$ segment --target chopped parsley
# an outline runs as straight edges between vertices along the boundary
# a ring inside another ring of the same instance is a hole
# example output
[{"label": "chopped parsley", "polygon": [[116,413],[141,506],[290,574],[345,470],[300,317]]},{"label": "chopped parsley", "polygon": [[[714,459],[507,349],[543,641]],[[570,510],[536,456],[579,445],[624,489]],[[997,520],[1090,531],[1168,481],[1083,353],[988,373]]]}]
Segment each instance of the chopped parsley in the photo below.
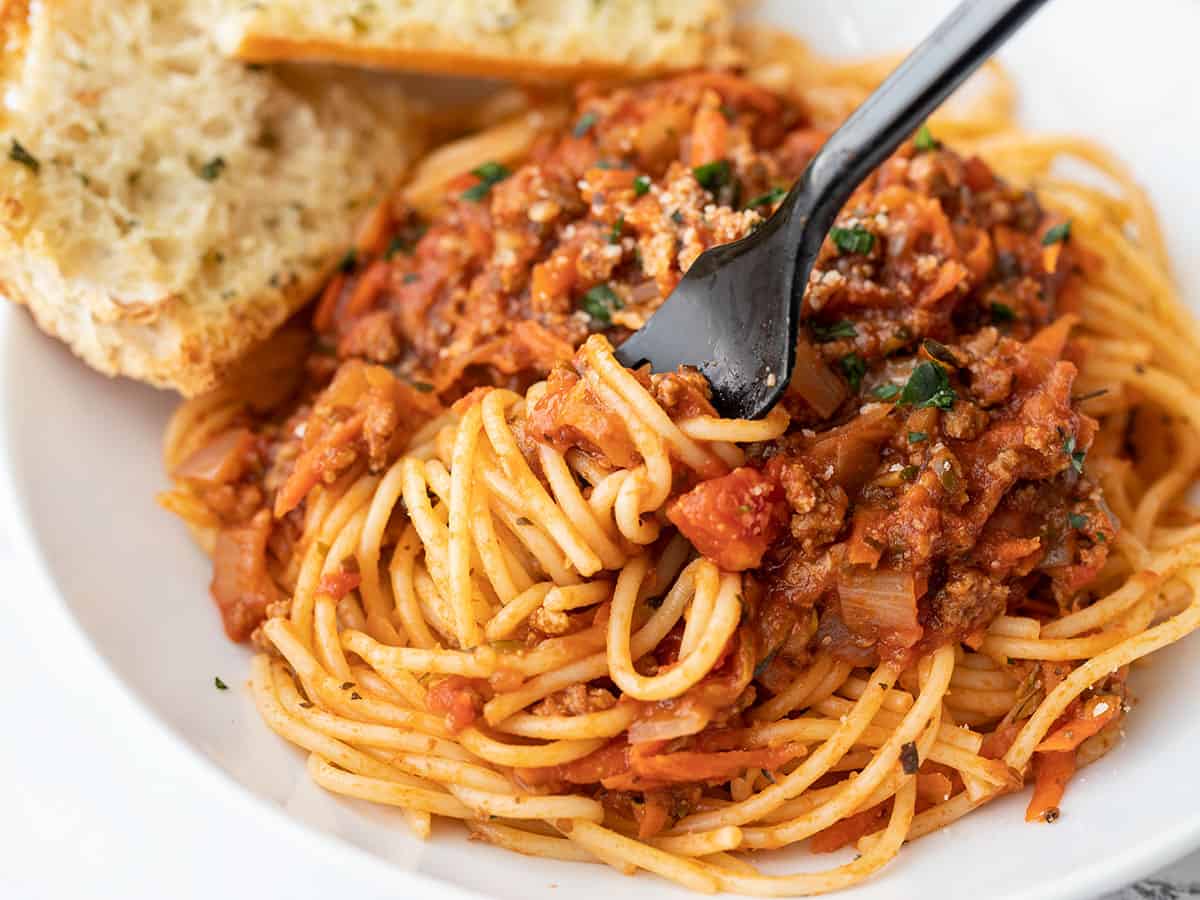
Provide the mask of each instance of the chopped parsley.
[{"label": "chopped parsley", "polygon": [[692,168],[693,175],[703,188],[714,191],[730,183],[732,179],[732,170],[728,160],[723,159]]},{"label": "chopped parsley", "polygon": [[936,363],[924,360],[915,367],[901,393],[899,402],[904,405],[911,405],[918,408],[935,407],[944,410],[950,409],[957,398],[951,386],[945,369]]},{"label": "chopped parsley", "polygon": [[868,254],[874,246],[875,238],[873,233],[859,226],[849,228],[834,227],[830,231],[829,236],[838,250],[844,253]]},{"label": "chopped parsley", "polygon": [[434,386],[430,383],[419,381],[413,381],[409,383],[413,389],[420,393],[432,393],[434,390]]},{"label": "chopped parsley", "polygon": [[358,260],[357,250],[354,248],[349,249],[338,264],[338,271],[345,273],[351,272],[357,264]]},{"label": "chopped parsley", "polygon": [[1086,516],[1076,513],[1072,513],[1068,515],[1068,522],[1071,528],[1078,530],[1082,530],[1088,525],[1088,520]]},{"label": "chopped parsley", "polygon": [[391,239],[385,251],[384,257],[388,260],[392,259],[397,253],[411,254],[412,248],[408,241],[399,235],[395,235]]},{"label": "chopped parsley", "polygon": [[511,173],[508,168],[498,162],[487,162],[470,172],[479,179],[478,183],[464,191],[461,195],[462,199],[477,202],[483,200],[489,193],[493,186],[509,177]]},{"label": "chopped parsley", "polygon": [[649,192],[651,184],[651,179],[645,175],[640,175],[634,178],[633,185],[635,197],[640,197]]},{"label": "chopped parsley", "polygon": [[594,319],[604,323],[610,323],[612,311],[622,308],[623,304],[620,298],[608,284],[600,284],[588,290],[584,295],[581,302],[581,306],[586,313]]},{"label": "chopped parsley", "polygon": [[1016,313],[1011,307],[1005,304],[997,302],[992,302],[989,307],[991,318],[993,323],[1000,323],[1011,322],[1016,319]]},{"label": "chopped parsley", "polygon": [[891,400],[897,397],[901,393],[901,389],[898,385],[891,383],[887,383],[876,386],[872,391],[873,396],[881,400]]},{"label": "chopped parsley", "polygon": [[928,434],[920,431],[909,431],[907,434],[908,443],[913,444],[921,443],[928,440]]},{"label": "chopped parsley", "polygon": [[593,112],[587,112],[578,119],[573,129],[572,133],[575,138],[583,138],[590,132],[598,120],[597,114]]},{"label": "chopped parsley", "polygon": [[403,284],[410,284],[421,280],[420,274],[413,272],[408,272],[403,275],[402,280]]},{"label": "chopped parsley", "polygon": [[224,690],[228,690],[228,685],[218,676],[214,676],[214,684],[216,689],[224,691]]},{"label": "chopped parsley", "polygon": [[862,357],[855,353],[851,353],[842,357],[839,362],[840,366],[852,389],[857,392],[860,387],[862,380],[866,372],[866,364]]},{"label": "chopped parsley", "polygon": [[677,209],[670,214],[671,220],[676,224],[684,224],[684,217],[681,210]]},{"label": "chopped parsley", "polygon": [[772,663],[781,649],[783,645],[779,644],[770,650],[764,658],[756,665],[752,676],[757,679],[762,676]]},{"label": "chopped parsley", "polygon": [[927,124],[923,124],[918,130],[914,138],[914,146],[917,151],[924,152],[933,151],[939,149],[941,145],[939,141],[934,138]]},{"label": "chopped parsley", "polygon": [[916,480],[920,472],[920,468],[915,465],[905,465],[900,471],[900,476],[903,481],[910,482]]},{"label": "chopped parsley", "polygon": [[625,216],[621,213],[611,227],[608,239],[610,244],[619,244],[625,224]]},{"label": "chopped parsley", "polygon": [[857,336],[857,329],[852,321],[844,319],[830,324],[818,323],[813,323],[811,327],[814,338],[819,342],[825,343],[840,339],[851,339]]},{"label": "chopped parsley", "polygon": [[216,156],[211,159],[202,166],[199,171],[199,177],[207,181],[212,182],[216,180],[222,173],[226,167],[226,162],[222,156]]},{"label": "chopped parsley", "polygon": [[1076,449],[1076,438],[1074,434],[1065,437],[1062,449],[1065,454],[1070,458],[1070,463],[1077,473],[1082,474],[1083,470],[1083,465],[1086,455],[1086,451]]},{"label": "chopped parsley", "polygon": [[772,206],[785,197],[788,191],[781,187],[773,187],[768,191],[755,197],[745,204],[745,209],[754,209],[761,206]]},{"label": "chopped parsley", "polygon": [[1061,242],[1065,242],[1070,238],[1071,230],[1071,221],[1067,220],[1048,229],[1042,238],[1041,243],[1045,246],[1049,246]]},{"label": "chopped parsley", "polygon": [[8,154],[9,159],[28,168],[35,174],[40,174],[40,161],[33,156],[20,142],[13,138],[11,142]]},{"label": "chopped parsley", "polygon": [[958,361],[948,347],[940,342],[927,338],[922,341],[922,346],[925,351],[931,358],[949,366],[957,367]]},{"label": "chopped parsley", "polygon": [[915,742],[910,741],[904,744],[901,749],[900,756],[900,760],[903,772],[908,775],[913,775],[918,772],[920,765],[919,753]]}]

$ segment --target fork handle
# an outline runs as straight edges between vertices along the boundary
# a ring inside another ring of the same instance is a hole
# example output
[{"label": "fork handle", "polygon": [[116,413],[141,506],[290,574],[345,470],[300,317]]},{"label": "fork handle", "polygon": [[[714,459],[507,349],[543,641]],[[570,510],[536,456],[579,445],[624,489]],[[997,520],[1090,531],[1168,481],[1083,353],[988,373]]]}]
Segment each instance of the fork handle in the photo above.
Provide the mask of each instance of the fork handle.
[{"label": "fork handle", "polygon": [[[825,143],[784,205],[808,209],[809,216],[793,216],[792,226],[797,239],[819,233],[822,238],[855,188],[880,164],[1017,29],[1047,0],[965,0],[948,15],[931,35],[923,41]],[[820,248],[798,247],[800,254]]]}]

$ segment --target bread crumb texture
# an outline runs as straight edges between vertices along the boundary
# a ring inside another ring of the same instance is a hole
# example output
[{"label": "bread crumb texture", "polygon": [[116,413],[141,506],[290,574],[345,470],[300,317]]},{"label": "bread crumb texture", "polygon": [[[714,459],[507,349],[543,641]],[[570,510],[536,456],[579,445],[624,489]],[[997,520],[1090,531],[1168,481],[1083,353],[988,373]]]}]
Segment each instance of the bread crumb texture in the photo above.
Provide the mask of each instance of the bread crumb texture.
[{"label": "bread crumb texture", "polygon": [[227,0],[218,31],[222,47],[230,54],[247,59],[325,59],[388,67],[480,75],[520,77],[646,74],[725,62],[734,6],[729,0],[351,0],[337,4],[319,0]]},{"label": "bread crumb texture", "polygon": [[67,342],[87,363],[110,375],[123,374],[192,396],[212,386],[227,367],[270,333],[310,297],[351,241],[359,219],[420,149],[419,118],[394,84],[375,76],[313,68],[255,66],[228,59],[217,48],[210,29],[219,11],[214,0],[0,0],[0,97],[0,293],[29,307],[41,327]]}]

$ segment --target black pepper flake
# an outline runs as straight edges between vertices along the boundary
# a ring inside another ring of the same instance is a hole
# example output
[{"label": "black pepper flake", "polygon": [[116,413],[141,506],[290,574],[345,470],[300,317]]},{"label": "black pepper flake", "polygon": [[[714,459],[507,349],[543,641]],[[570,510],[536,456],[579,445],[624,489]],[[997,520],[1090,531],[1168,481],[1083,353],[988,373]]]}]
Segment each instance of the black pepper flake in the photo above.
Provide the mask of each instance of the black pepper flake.
[{"label": "black pepper flake", "polygon": [[1045,811],[1043,818],[1046,823],[1052,823],[1058,820],[1061,814],[1059,807],[1051,807]]},{"label": "black pepper flake", "polygon": [[519,516],[515,521],[516,525],[523,527],[532,526],[533,522],[525,516]]},{"label": "black pepper flake", "polygon": [[40,172],[40,161],[33,156],[20,142],[12,138],[8,155],[9,159],[27,167],[36,175]]},{"label": "black pepper flake", "polygon": [[341,684],[341,690],[349,690],[355,687],[355,683],[351,681],[346,681]]},{"label": "black pepper flake", "polygon": [[362,699],[361,695],[356,692],[352,692],[350,696],[351,700],[358,700]]},{"label": "black pepper flake", "polygon": [[915,742],[910,741],[902,746],[900,754],[900,760],[904,773],[908,775],[913,775],[917,773],[920,765],[919,754]]}]

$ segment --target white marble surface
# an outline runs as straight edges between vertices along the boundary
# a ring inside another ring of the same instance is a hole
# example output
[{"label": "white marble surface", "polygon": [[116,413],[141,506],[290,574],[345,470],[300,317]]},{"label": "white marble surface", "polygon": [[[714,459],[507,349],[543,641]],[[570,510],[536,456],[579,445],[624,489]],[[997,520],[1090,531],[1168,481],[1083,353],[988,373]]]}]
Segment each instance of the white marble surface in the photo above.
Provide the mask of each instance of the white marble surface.
[{"label": "white marble surface", "polygon": [[[395,884],[380,883],[371,870],[335,865],[333,860],[299,853],[286,832],[252,833],[240,824],[228,798],[193,782],[174,765],[178,758],[167,737],[125,702],[73,628],[66,627],[49,587],[17,556],[11,515],[0,515],[0,569],[6,577],[0,609],[0,809],[0,898],[15,900],[118,898],[122,900],[205,900],[248,897],[297,899],[338,896],[402,898]],[[1200,896],[1200,856],[1199,852],[1152,878],[1129,887],[1112,886],[1119,900],[1173,900]],[[10,499],[0,495],[0,511],[11,511]]]}]

